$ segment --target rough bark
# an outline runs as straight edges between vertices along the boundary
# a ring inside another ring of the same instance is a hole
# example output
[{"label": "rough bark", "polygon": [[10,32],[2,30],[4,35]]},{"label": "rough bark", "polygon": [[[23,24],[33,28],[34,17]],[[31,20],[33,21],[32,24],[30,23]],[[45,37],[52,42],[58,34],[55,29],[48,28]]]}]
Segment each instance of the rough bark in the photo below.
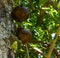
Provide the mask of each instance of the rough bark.
[{"label": "rough bark", "polygon": [[14,29],[14,25],[12,21],[12,19],[10,15],[11,13],[12,7],[10,2],[12,1],[10,0],[0,0],[0,58],[15,58],[15,56],[10,47],[10,43],[11,45],[9,38],[10,40],[9,36],[10,38],[11,34],[13,34]]}]

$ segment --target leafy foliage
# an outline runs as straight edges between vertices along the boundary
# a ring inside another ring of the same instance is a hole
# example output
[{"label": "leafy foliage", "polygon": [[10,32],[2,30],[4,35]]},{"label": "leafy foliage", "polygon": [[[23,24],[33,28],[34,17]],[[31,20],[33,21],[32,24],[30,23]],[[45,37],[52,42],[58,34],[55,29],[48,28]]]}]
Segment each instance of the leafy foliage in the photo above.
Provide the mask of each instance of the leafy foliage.
[{"label": "leafy foliage", "polygon": [[[60,12],[59,14],[60,6],[60,2],[57,0],[53,0],[55,1],[51,0],[52,1],[47,0],[33,0],[35,1],[27,0],[22,0],[24,1],[18,0],[16,0],[14,1],[15,5],[14,3],[15,6],[20,5],[21,5],[22,1],[23,2],[23,6],[25,6],[29,9],[30,13],[30,14],[29,18],[25,21],[20,24],[25,28],[28,28],[32,33],[33,39],[32,37],[33,42],[29,43],[28,44],[29,54],[31,58],[43,58],[46,53],[48,53],[49,47],[53,39],[52,36],[53,32],[55,35],[58,26],[60,25]],[[15,49],[16,54],[16,58],[26,58],[26,54],[25,47],[22,43],[19,43],[17,47],[17,50]],[[56,51],[60,50],[60,42],[59,44],[60,40],[60,39],[57,40],[57,41],[54,48]],[[59,51],[56,55],[56,53],[55,50],[53,54],[52,52],[51,58],[53,58],[57,57],[57,54],[59,55]],[[14,47],[15,48],[17,44],[12,46]],[[18,25],[18,23],[16,23],[14,24]],[[49,1],[50,3],[51,4],[48,3]],[[56,8],[57,6],[57,10]],[[52,5],[51,3],[52,2]],[[58,39],[59,37],[60,38],[59,36]]]}]

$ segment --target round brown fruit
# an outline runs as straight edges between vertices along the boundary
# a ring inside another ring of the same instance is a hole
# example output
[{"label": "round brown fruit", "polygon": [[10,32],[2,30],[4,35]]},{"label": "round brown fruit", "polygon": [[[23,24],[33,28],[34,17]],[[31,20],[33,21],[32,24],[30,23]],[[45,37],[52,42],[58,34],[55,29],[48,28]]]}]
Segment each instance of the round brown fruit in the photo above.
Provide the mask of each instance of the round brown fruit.
[{"label": "round brown fruit", "polygon": [[12,14],[13,19],[14,19],[19,22],[21,22],[25,20],[29,17],[29,11],[26,7],[22,6],[18,6],[13,9],[11,14]]},{"label": "round brown fruit", "polygon": [[31,32],[27,29],[23,28],[19,28],[21,29],[18,29],[17,35],[19,40],[21,40],[23,44],[25,44],[31,41],[32,37],[32,36]]}]

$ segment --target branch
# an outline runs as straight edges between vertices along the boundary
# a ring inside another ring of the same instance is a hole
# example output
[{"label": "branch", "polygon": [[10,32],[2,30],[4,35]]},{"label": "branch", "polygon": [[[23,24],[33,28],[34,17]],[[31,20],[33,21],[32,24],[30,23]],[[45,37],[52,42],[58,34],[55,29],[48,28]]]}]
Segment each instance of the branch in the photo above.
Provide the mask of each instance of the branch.
[{"label": "branch", "polygon": [[46,56],[44,57],[46,58],[50,58],[51,55],[54,48],[56,42],[60,33],[60,26],[59,26],[56,32],[56,37],[52,42],[50,46],[50,48]]},{"label": "branch", "polygon": [[29,0],[31,8],[33,9],[31,10],[35,10],[35,8],[33,4],[32,0]]}]

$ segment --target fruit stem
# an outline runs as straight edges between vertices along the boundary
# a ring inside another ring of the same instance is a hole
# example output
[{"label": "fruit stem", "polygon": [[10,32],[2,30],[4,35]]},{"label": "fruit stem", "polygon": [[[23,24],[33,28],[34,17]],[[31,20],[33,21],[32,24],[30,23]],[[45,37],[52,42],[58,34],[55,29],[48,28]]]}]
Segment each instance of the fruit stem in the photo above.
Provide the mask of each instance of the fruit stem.
[{"label": "fruit stem", "polygon": [[27,58],[30,58],[29,53],[28,47],[26,43],[25,45],[26,46]]}]

